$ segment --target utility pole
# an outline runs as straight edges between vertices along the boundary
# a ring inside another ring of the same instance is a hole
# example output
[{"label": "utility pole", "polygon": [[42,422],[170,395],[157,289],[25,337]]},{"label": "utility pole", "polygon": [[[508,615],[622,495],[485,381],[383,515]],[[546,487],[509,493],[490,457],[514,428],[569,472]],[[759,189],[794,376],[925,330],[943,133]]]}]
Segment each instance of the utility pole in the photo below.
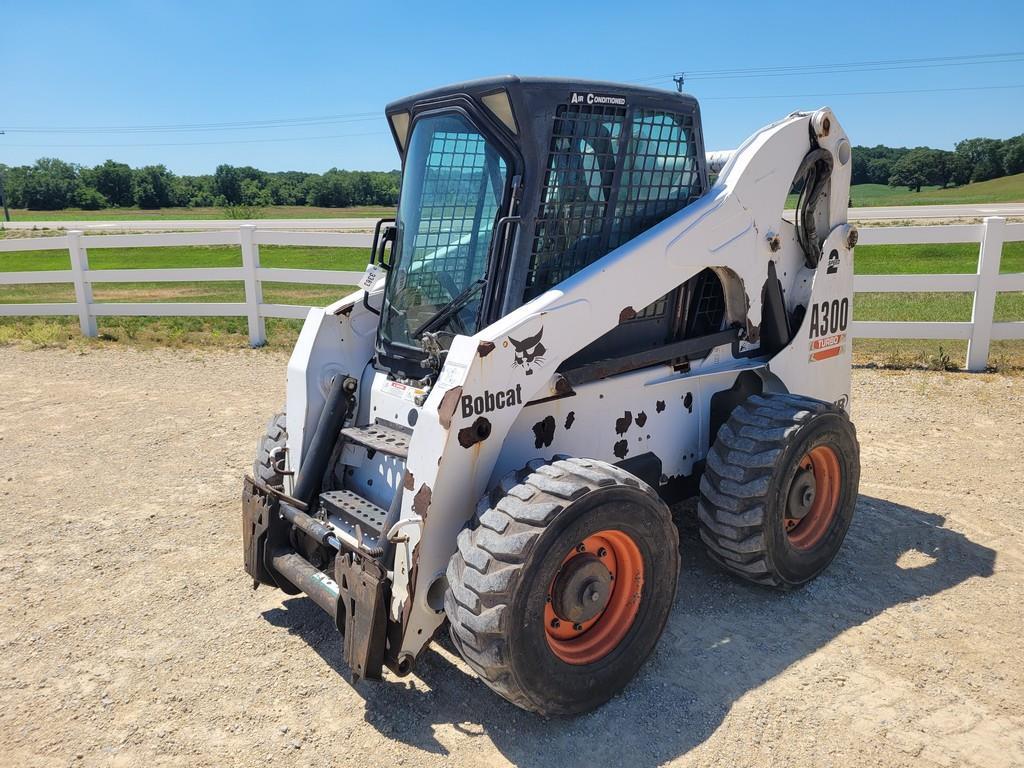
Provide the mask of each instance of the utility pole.
[{"label": "utility pole", "polygon": [[[0,169],[0,203],[2,203],[4,213],[5,221],[10,222],[10,217],[4,187],[4,178],[3,171]],[[0,131],[0,135],[4,135],[5,131]]]},{"label": "utility pole", "polygon": [[685,72],[680,72],[679,74],[673,77],[673,81],[675,82],[678,92],[682,93],[683,89],[683,85],[685,81]]}]

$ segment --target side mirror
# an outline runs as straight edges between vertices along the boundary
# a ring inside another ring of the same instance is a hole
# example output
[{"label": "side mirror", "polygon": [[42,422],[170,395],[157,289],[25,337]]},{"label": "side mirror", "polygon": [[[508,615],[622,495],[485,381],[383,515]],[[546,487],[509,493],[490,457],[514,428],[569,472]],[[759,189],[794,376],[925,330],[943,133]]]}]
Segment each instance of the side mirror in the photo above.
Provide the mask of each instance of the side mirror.
[{"label": "side mirror", "polygon": [[388,244],[392,244],[389,256],[393,255],[395,241],[397,234],[397,228],[394,224],[395,218],[382,218],[376,224],[370,258],[370,264],[378,264],[387,271],[391,268],[391,258],[384,259]]}]

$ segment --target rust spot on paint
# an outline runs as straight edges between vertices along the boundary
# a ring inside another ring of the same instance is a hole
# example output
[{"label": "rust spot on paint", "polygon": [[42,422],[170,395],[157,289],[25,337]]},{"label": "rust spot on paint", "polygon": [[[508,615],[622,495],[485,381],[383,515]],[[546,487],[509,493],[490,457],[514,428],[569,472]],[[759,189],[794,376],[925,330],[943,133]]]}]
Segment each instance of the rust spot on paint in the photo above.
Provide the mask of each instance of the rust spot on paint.
[{"label": "rust spot on paint", "polygon": [[415,482],[413,473],[407,469],[404,474],[403,485],[406,490],[412,491],[415,486]]},{"label": "rust spot on paint", "polygon": [[559,374],[555,383],[555,392],[559,395],[566,396],[564,395],[574,394],[574,391],[569,381]]},{"label": "rust spot on paint", "polygon": [[465,448],[469,448],[487,438],[491,432],[491,424],[487,418],[480,416],[471,425],[460,430],[458,434],[458,440],[460,445]]},{"label": "rust spot on paint", "polygon": [[484,358],[494,350],[495,346],[494,342],[488,341],[481,341],[478,345],[478,350],[477,350],[479,358]]},{"label": "rust spot on paint", "polygon": [[567,416],[565,422],[564,426],[566,430],[571,429],[575,419],[575,415],[574,411],[570,411]]},{"label": "rust spot on paint", "polygon": [[556,424],[553,416],[549,415],[532,426],[535,437],[535,448],[539,449],[550,446],[553,441]]},{"label": "rust spot on paint", "polygon": [[414,496],[412,504],[412,510],[425,520],[428,514],[431,501],[432,491],[428,484],[424,483]]},{"label": "rust spot on paint", "polygon": [[616,420],[615,427],[616,434],[620,435],[624,435],[628,430],[632,424],[633,420],[632,413],[629,411],[625,411],[624,416]]},{"label": "rust spot on paint", "polygon": [[656,412],[659,413],[663,412],[667,406],[663,400],[659,400],[656,404]]},{"label": "rust spot on paint", "polygon": [[647,415],[644,411],[640,411],[637,415],[635,421],[638,427],[642,428],[645,424],[647,420]]},{"label": "rust spot on paint", "polygon": [[627,440],[623,439],[615,443],[613,450],[615,456],[620,459],[624,459],[627,455],[629,451]]},{"label": "rust spot on paint", "polygon": [[408,588],[408,596],[403,606],[402,613],[402,621],[403,627],[407,627],[411,615],[413,600],[415,594],[416,584],[418,577],[419,553],[420,547],[418,546],[413,549],[411,566],[409,575]]},{"label": "rust spot on paint", "polygon": [[444,429],[450,429],[452,418],[460,401],[462,393],[462,386],[456,386],[444,393],[438,408],[439,422]]},{"label": "rust spot on paint", "polygon": [[627,306],[621,310],[619,317],[619,322],[621,323],[635,319],[637,313],[632,306]]}]

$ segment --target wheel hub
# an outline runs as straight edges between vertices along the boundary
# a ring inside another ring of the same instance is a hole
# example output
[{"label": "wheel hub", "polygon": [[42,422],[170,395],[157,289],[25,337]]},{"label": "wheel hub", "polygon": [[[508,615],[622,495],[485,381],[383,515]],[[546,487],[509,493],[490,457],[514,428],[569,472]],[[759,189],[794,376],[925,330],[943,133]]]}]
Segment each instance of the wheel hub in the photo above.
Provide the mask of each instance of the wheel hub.
[{"label": "wheel hub", "polygon": [[586,553],[573,558],[568,561],[554,581],[551,594],[552,604],[555,613],[560,619],[575,623],[580,623],[588,621],[603,611],[607,605],[611,593],[612,583],[612,574],[596,555]]},{"label": "wheel hub", "polygon": [[828,532],[839,504],[842,474],[838,456],[830,446],[818,445],[810,450],[801,460],[786,498],[786,507],[783,519],[784,529],[791,545],[798,549],[810,549],[819,543]]},{"label": "wheel hub", "polygon": [[549,647],[557,657],[568,664],[581,665],[595,662],[612,652],[629,631],[636,617],[643,597],[644,561],[637,543],[622,530],[607,529],[589,535],[582,541],[576,542],[563,559],[558,571],[548,586],[544,611],[544,629]]},{"label": "wheel hub", "polygon": [[787,506],[786,519],[794,521],[794,526],[808,514],[812,508],[816,493],[816,482],[813,470],[809,467],[801,467],[794,478],[787,499]]}]

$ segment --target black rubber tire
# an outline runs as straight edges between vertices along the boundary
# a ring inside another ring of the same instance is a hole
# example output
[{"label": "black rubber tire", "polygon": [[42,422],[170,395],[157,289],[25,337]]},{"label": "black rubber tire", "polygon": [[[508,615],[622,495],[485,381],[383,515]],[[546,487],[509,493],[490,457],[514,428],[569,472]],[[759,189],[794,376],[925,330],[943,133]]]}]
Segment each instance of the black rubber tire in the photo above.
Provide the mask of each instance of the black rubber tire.
[{"label": "black rubber tire", "polygon": [[[667,506],[648,485],[621,469],[600,461],[570,458],[549,463],[533,462],[520,473],[511,473],[481,503],[472,524],[458,536],[458,550],[448,565],[445,607],[454,643],[463,657],[490,688],[520,708],[546,715],[576,714],[598,707],[623,688],[647,659],[663,630],[675,596],[679,565],[678,535]],[[589,534],[608,529],[625,531],[639,547],[645,565],[641,604],[628,632],[613,650],[595,663],[574,666],[561,660],[549,648],[543,623],[547,590],[567,551]]]},{"label": "black rubber tire", "polygon": [[[784,589],[799,587],[819,575],[838,553],[852,519],[858,492],[860,470],[859,449],[855,429],[844,410],[835,405],[804,397],[786,394],[765,394],[754,396],[735,408],[719,431],[709,453],[700,487],[698,510],[700,533],[710,558],[725,569],[749,581]],[[809,549],[798,549],[791,544],[783,523],[787,495],[803,455],[818,445],[828,445],[837,456],[841,475],[838,504],[829,526]]]},{"label": "black rubber tire", "polygon": [[258,441],[256,455],[253,464],[253,476],[269,486],[283,488],[283,477],[274,465],[272,459],[274,452],[284,448],[287,442],[286,414],[283,410],[273,415],[268,422],[264,436]]}]

